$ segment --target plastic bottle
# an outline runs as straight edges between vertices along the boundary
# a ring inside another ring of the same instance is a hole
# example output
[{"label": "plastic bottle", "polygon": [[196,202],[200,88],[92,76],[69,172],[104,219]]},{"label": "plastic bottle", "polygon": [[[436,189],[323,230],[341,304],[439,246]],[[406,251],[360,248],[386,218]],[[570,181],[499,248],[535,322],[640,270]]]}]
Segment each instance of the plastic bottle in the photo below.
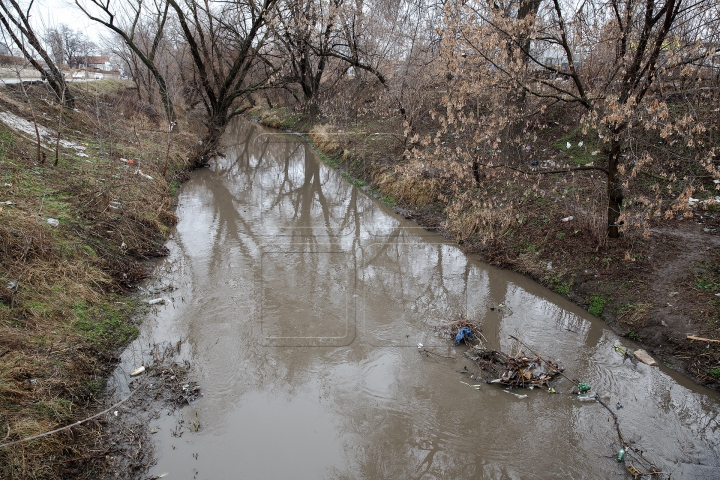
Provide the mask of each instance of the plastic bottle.
[{"label": "plastic bottle", "polygon": [[619,462],[624,462],[626,454],[625,450],[622,448],[618,451],[617,460]]}]

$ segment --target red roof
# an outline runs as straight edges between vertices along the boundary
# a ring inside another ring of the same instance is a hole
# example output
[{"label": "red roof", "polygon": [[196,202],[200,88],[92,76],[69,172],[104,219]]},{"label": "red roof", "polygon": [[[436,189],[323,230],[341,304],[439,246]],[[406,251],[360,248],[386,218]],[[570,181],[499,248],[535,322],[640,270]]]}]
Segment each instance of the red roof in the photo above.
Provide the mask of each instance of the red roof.
[{"label": "red roof", "polygon": [[77,56],[72,58],[72,63],[96,64],[103,64],[110,61],[107,56]]}]

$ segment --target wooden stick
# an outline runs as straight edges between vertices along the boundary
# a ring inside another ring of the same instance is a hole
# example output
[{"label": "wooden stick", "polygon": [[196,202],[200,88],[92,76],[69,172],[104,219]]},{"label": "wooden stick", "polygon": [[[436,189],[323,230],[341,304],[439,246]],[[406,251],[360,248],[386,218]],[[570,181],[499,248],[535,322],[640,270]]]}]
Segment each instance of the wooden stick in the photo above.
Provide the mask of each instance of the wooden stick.
[{"label": "wooden stick", "polygon": [[[84,419],[57,429],[18,440],[6,443],[0,444],[0,448],[22,443],[56,433],[82,424],[103,415],[108,413],[113,409],[121,405],[133,396],[142,387],[149,377],[146,377],[128,396],[106,409],[96,414]],[[8,424],[8,435],[9,433],[9,426]]]},{"label": "wooden stick", "polygon": [[720,343],[720,340],[712,339],[701,337],[699,337],[691,335],[687,335],[686,339],[691,340],[704,341],[716,343]]}]

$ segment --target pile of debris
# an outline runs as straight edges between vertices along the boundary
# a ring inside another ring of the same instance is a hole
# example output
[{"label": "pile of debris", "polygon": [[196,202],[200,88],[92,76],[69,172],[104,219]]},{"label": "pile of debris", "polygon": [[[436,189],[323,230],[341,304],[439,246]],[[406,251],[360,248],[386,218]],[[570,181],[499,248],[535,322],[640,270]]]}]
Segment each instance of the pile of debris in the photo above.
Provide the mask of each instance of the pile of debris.
[{"label": "pile of debris", "polygon": [[514,354],[507,354],[503,352],[492,350],[484,350],[476,348],[472,348],[466,352],[466,356],[475,362],[488,376],[487,383],[496,384],[520,388],[536,388],[551,389],[549,383],[558,375],[565,369],[561,365],[543,359],[539,356],[528,357],[521,350]]},{"label": "pile of debris", "polygon": [[473,345],[469,340],[477,340],[484,339],[483,335],[480,332],[480,323],[476,320],[471,319],[469,316],[460,314],[457,319],[457,320],[447,323],[435,328],[436,332],[441,336],[445,337],[450,336],[454,339],[454,343],[456,346],[463,342],[468,345]]}]

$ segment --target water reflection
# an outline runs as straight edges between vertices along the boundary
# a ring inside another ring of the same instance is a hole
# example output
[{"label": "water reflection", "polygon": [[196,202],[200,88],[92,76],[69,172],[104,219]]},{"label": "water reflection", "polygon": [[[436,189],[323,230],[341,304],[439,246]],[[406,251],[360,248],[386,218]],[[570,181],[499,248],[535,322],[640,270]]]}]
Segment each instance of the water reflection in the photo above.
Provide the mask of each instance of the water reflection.
[{"label": "water reflection", "polygon": [[[463,254],[457,247],[397,217],[321,164],[310,148],[290,135],[272,135],[257,125],[238,121],[229,131],[226,155],[194,175],[181,191],[178,210],[179,224],[169,244],[172,256],[158,268],[158,274],[179,288],[171,302],[147,323],[142,337],[123,355],[129,366],[147,355],[148,343],[185,338],[196,377],[203,386],[205,396],[182,414],[199,418],[203,427],[178,439],[170,434],[178,416],[157,419],[158,464],[151,473],[170,472],[176,478],[607,478],[625,473],[614,459],[618,439],[605,411],[599,405],[581,403],[569,396],[534,391],[521,400],[493,386],[468,387],[473,381],[462,370],[473,366],[436,334],[436,326],[465,314],[483,320],[483,333],[493,348],[509,349],[509,335],[516,335],[549,358],[560,359],[571,373],[626,406],[618,412],[624,432],[666,470],[701,475],[705,465],[718,466],[717,395],[690,385],[662,370],[624,360],[612,348],[618,338],[575,306],[521,276],[488,267]],[[451,357],[428,358],[418,354],[418,342]],[[557,388],[567,393],[569,382],[559,380]]]}]

